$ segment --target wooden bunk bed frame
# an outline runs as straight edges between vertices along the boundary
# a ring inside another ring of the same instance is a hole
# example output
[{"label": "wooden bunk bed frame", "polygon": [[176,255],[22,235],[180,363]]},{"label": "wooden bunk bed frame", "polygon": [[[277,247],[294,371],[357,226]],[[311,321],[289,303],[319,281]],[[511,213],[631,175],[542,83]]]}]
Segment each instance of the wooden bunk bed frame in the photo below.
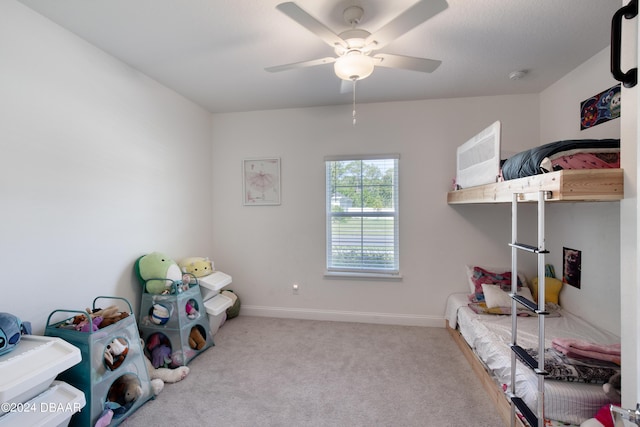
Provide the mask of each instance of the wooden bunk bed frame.
[{"label": "wooden bunk bed frame", "polygon": [[[624,178],[622,169],[576,169],[558,171],[452,191],[447,194],[447,204],[477,204],[512,203],[513,193],[522,193],[523,201],[533,201],[537,200],[535,193],[541,191],[546,191],[546,201],[561,202],[587,202],[618,201],[624,198],[623,184]],[[511,426],[511,404],[501,387],[494,380],[483,364],[456,329],[451,328],[447,320],[446,328],[468,361],[507,426]],[[519,418],[515,416],[515,426],[520,427],[527,427]]]},{"label": "wooden bunk bed frame", "polygon": [[[574,169],[572,170],[563,170],[468,188],[449,192],[447,196],[447,204],[466,204],[511,203],[513,193],[530,193],[540,191],[548,192],[546,201],[573,202],[616,201],[623,199],[623,169]],[[536,201],[535,197],[530,201]]]},{"label": "wooden bunk bed frame", "polygon": [[[448,320],[446,320],[446,329],[452,337],[454,341],[458,346],[469,363],[473,371],[480,380],[483,387],[489,397],[494,404],[498,413],[507,427],[511,426],[511,404],[501,387],[496,383],[480,360],[469,346],[458,330],[450,327]],[[515,423],[516,427],[528,427],[517,417],[515,417]]]}]

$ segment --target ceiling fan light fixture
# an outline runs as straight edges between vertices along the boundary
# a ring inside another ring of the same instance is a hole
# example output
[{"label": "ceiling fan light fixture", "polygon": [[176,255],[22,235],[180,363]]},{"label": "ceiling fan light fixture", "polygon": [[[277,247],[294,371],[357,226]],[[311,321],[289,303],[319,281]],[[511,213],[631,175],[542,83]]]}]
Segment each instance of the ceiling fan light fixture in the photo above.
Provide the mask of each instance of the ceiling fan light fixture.
[{"label": "ceiling fan light fixture", "polygon": [[341,79],[350,81],[363,79],[371,75],[374,69],[374,62],[372,58],[357,51],[347,53],[347,54],[338,58],[337,59],[334,64],[334,70],[336,75]]}]

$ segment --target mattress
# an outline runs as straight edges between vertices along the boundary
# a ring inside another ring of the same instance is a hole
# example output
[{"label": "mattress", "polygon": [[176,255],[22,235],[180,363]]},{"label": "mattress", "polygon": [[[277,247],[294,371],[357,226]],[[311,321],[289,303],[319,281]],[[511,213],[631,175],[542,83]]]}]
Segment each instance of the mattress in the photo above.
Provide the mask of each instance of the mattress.
[{"label": "mattress", "polygon": [[[511,383],[511,351],[509,347],[511,340],[511,316],[483,315],[477,314],[467,307],[468,299],[465,293],[449,295],[445,315],[451,328],[457,328],[465,340],[487,368],[498,384],[504,384],[509,388]],[[603,390],[602,385],[545,380],[545,418],[578,425],[595,414],[602,406],[610,403]],[[584,321],[562,309],[560,317],[546,317],[545,322],[545,347],[551,347],[551,340],[556,337],[573,338],[605,344],[620,343],[620,338]],[[516,394],[524,400],[530,408],[537,408],[537,375],[518,360],[516,374]],[[524,348],[537,348],[538,336],[538,319],[534,317],[518,317],[518,344]]]}]

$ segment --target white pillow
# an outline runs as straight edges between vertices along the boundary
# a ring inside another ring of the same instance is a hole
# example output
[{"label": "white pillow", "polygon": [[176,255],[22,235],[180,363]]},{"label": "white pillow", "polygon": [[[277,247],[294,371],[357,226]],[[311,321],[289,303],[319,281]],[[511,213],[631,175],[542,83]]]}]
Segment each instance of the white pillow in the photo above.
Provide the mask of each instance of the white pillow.
[{"label": "white pillow", "polygon": [[[482,286],[487,308],[504,307],[510,307],[512,299],[507,292],[504,292],[499,286],[487,284],[483,284]],[[523,285],[517,294],[532,301],[533,301],[533,297],[529,288]],[[517,305],[523,307],[519,302]]]}]

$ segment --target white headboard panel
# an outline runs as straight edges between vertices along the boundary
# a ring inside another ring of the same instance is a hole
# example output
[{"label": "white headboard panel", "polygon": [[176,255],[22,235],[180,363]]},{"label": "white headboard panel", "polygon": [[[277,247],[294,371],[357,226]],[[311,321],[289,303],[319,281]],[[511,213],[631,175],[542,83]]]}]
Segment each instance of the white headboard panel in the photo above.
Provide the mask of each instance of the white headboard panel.
[{"label": "white headboard panel", "polygon": [[457,163],[456,183],[459,188],[466,188],[496,182],[499,176],[500,158],[501,122],[497,121],[457,148],[457,153],[456,157]]}]

